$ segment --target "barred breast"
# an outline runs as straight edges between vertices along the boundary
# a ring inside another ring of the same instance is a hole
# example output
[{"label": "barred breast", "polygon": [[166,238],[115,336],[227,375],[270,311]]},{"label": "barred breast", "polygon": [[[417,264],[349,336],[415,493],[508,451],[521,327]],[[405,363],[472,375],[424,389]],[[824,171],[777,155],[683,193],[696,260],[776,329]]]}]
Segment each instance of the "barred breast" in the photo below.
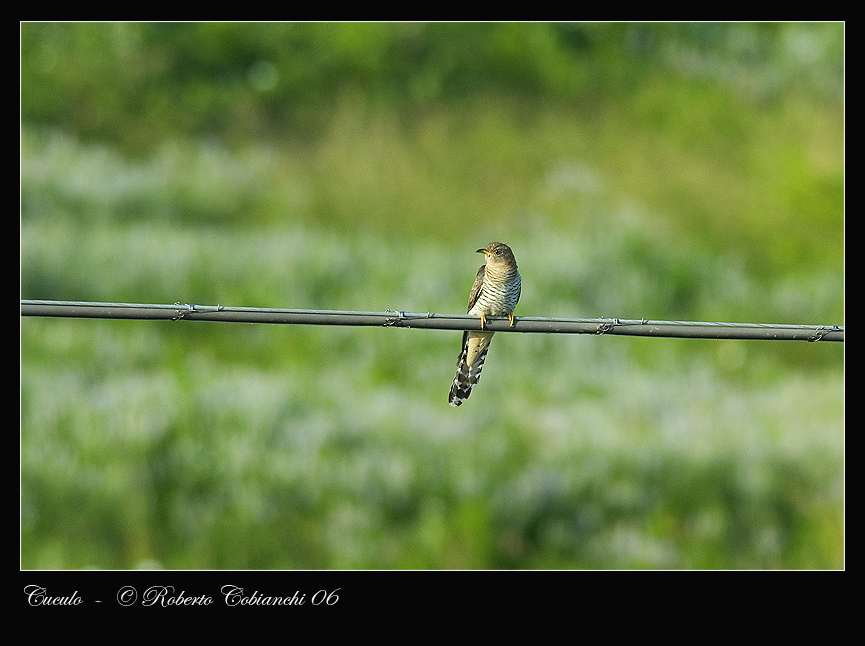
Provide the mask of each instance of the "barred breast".
[{"label": "barred breast", "polygon": [[475,315],[483,315],[498,316],[511,314],[519,301],[521,286],[521,278],[519,273],[516,269],[497,272],[487,265],[484,277],[484,282],[476,303],[469,313]]}]

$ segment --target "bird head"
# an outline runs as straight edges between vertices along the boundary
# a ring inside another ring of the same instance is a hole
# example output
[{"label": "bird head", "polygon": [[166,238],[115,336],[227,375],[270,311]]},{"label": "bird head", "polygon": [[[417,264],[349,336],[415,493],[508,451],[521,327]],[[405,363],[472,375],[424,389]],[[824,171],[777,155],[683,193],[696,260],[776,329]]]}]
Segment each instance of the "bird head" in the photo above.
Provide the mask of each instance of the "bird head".
[{"label": "bird head", "polygon": [[491,242],[483,248],[477,250],[478,253],[484,253],[488,265],[512,265],[516,266],[515,258],[511,249],[506,244],[498,242]]}]

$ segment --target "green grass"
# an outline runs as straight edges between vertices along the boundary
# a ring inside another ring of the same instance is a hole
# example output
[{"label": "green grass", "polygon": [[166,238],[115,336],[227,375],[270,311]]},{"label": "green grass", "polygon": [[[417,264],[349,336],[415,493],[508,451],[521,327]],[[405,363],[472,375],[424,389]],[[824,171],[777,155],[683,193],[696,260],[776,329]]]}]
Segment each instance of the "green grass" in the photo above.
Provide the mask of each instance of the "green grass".
[{"label": "green grass", "polygon": [[[842,568],[844,564],[844,344],[687,340],[516,334],[496,335],[479,388],[459,410],[445,402],[458,354],[459,334],[421,330],[21,318],[21,563],[23,568]],[[843,124],[840,103],[800,91],[754,96],[722,83],[648,66],[644,76],[623,70],[603,95],[541,99],[487,87],[480,93],[411,109],[371,100],[356,87],[336,94],[315,136],[206,137],[166,134],[132,157],[121,143],[72,136],[68,127],[24,126],[22,133],[21,298],[462,313],[479,258],[473,250],[494,239],[514,247],[525,287],[517,314],[843,325]],[[494,32],[505,52],[516,32]],[[543,83],[566,84],[565,76],[550,75]],[[416,77],[414,92],[433,91]],[[582,77],[601,73],[588,61]],[[558,61],[544,40],[537,46]]]}]

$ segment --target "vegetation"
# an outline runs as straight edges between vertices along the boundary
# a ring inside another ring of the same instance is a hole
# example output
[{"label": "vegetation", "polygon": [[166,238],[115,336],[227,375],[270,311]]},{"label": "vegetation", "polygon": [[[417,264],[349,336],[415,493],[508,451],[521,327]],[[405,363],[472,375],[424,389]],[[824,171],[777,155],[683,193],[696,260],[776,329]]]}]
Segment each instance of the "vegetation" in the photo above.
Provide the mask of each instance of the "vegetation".
[{"label": "vegetation", "polygon": [[[22,24],[21,298],[313,308],[462,312],[479,259],[473,250],[494,239],[512,245],[524,280],[518,314],[825,324],[844,324],[843,24],[80,24]],[[844,565],[844,344],[502,334],[496,336],[478,392],[458,410],[445,402],[458,352],[459,334],[434,331],[23,318],[21,322],[22,568],[838,568]]]}]

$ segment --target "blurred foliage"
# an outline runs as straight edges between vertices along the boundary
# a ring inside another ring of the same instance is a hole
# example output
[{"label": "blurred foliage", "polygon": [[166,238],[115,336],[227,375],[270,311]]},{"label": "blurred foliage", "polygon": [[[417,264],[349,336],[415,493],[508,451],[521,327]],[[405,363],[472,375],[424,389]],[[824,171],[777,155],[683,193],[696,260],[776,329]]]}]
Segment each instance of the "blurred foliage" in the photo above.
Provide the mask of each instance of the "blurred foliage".
[{"label": "blurred foliage", "polygon": [[213,134],[235,141],[279,135],[306,136],[320,131],[347,90],[357,91],[374,105],[385,105],[409,114],[436,104],[479,95],[543,97],[544,101],[574,102],[586,108],[623,97],[645,83],[645,74],[661,69],[683,72],[731,87],[754,100],[773,100],[793,88],[840,102],[842,94],[843,30],[839,24],[729,23],[672,24],[604,23],[325,23],[23,23],[22,28],[22,118],[27,123],[55,125],[78,132],[81,136],[106,138],[129,152],[144,152],[163,137]]},{"label": "blurred foliage", "polygon": [[[834,23],[419,24],[25,23],[21,25],[21,298],[447,312],[461,311],[478,261],[471,251],[495,238],[514,246],[525,286],[518,314],[836,324],[844,320],[843,24]],[[21,322],[22,564],[25,568],[834,568],[843,567],[843,344],[598,338],[503,334],[497,337],[481,389],[458,411],[444,403],[457,355],[458,335],[391,330],[27,319]]]},{"label": "blurred foliage", "polygon": [[[202,138],[230,146],[262,145],[282,150],[296,142],[292,163],[305,174],[365,173],[338,179],[351,184],[360,200],[404,199],[428,187],[408,183],[441,178],[435,193],[474,196],[474,204],[427,203],[431,210],[409,220],[454,233],[467,213],[478,212],[500,197],[507,209],[532,186],[553,157],[587,160],[627,195],[636,195],[660,212],[682,211],[675,224],[740,247],[758,272],[786,271],[804,255],[823,253],[812,261],[823,265],[841,258],[843,244],[836,205],[843,203],[843,170],[836,158],[843,145],[843,25],[835,23],[561,23],[368,23],[109,23],[23,23],[22,28],[22,121],[29,126],[58,128],[81,138],[106,142],[126,156],[174,155],[178,170],[183,167],[183,146],[165,152],[166,141]],[[311,216],[355,228],[360,221],[358,205],[346,202],[344,188],[311,178],[319,193]],[[212,192],[203,213],[185,209],[191,218],[257,219],[275,213],[237,197],[224,202]],[[396,147],[389,156],[372,156],[365,166],[345,156],[367,154],[370,146],[429,146],[428,136],[440,138],[422,166]],[[379,216],[381,229],[389,231],[395,214],[385,207]],[[785,229],[791,216],[812,223],[790,234]],[[418,209],[418,203],[392,203],[396,212]],[[258,185],[244,192],[254,200]],[[529,147],[517,154],[513,143]],[[464,154],[453,147],[472,145]]]}]

